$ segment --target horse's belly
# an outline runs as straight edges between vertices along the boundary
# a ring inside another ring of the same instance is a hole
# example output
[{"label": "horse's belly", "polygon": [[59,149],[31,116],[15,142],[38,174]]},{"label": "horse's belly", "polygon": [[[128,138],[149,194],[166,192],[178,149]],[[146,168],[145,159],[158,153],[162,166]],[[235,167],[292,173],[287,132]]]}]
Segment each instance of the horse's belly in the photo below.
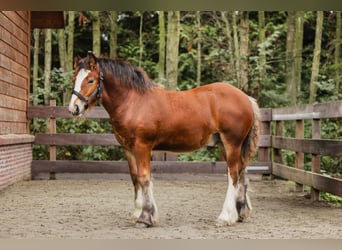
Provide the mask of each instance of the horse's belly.
[{"label": "horse's belly", "polygon": [[159,143],[152,149],[155,150],[168,151],[179,152],[190,152],[198,149],[205,146],[214,146],[218,143],[219,139],[219,133],[214,133],[216,134],[212,134],[205,136],[193,138],[195,137],[176,138],[178,137],[169,138],[169,140],[166,140]]}]

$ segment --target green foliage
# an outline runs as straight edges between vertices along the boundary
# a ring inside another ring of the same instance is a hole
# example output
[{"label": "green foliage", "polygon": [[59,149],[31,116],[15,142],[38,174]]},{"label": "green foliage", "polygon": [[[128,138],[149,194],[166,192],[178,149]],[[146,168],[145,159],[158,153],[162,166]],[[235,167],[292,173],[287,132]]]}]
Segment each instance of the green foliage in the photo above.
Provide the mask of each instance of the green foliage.
[{"label": "green foliage", "polygon": [[212,149],[208,150],[205,148],[203,148],[196,151],[189,153],[180,154],[178,157],[178,160],[183,161],[209,161],[214,162],[219,160],[220,158],[220,150],[217,148]]},{"label": "green foliage", "polygon": [[[265,41],[260,43],[259,38],[258,13],[252,10],[249,14],[249,22],[248,87],[247,94],[257,98],[260,107],[285,107],[288,102],[288,96],[286,92],[285,65],[286,37],[287,33],[287,11],[265,11]],[[140,16],[143,15],[143,28],[142,32],[143,50],[141,65],[152,79],[157,79],[158,59],[158,15],[152,11],[139,12],[121,11],[118,14],[118,47],[117,51],[118,57],[126,60],[138,67],[139,62],[139,38]],[[201,85],[216,81],[228,82],[237,85],[235,64],[229,56],[234,51],[228,51],[228,40],[225,23],[219,11],[201,11],[201,52],[202,56],[201,75]],[[337,70],[342,68],[342,63],[334,63],[334,50],[336,26],[334,12],[325,12],[324,26],[323,30],[320,74],[317,84],[317,102],[322,102],[340,100],[342,95],[341,91],[336,89],[335,74]],[[178,89],[190,89],[196,86],[198,29],[194,11],[181,11],[181,20],[178,77]],[[314,12],[306,12],[304,26],[302,85],[300,86],[297,103],[308,103],[314,39],[315,19]],[[58,106],[65,104],[66,93],[70,93],[72,89],[71,78],[71,72],[62,72],[58,58],[58,44],[54,39],[53,44],[53,69],[51,75],[51,92],[48,93],[51,99],[56,99]],[[122,152],[116,147],[66,147],[58,147],[58,159],[122,159]],[[110,122],[103,120],[95,120],[57,119],[57,128],[59,133],[112,133]],[[84,56],[88,50],[92,48],[92,26],[90,22],[80,26],[75,22],[75,55]],[[331,139],[342,139],[342,134],[341,124],[338,119],[327,119],[322,121],[322,138]],[[108,11],[101,11],[101,53],[105,56],[109,54],[110,21]],[[218,159],[219,155],[218,151],[208,152],[204,148],[194,153],[179,156],[181,160],[207,160]],[[337,173],[341,171],[341,159],[323,156],[321,170]],[[32,134],[46,132],[46,122],[42,119],[36,119],[30,124]],[[31,95],[31,100],[37,100],[39,105],[43,105],[44,88],[43,77],[38,80],[39,89],[36,95]],[[34,145],[34,158],[48,158],[47,147]],[[266,75],[264,79],[260,79],[260,59],[262,55],[266,55]],[[294,152],[284,151],[285,164],[294,165]],[[294,137],[294,123],[285,126],[285,136]],[[305,124],[305,138],[311,138],[311,124]],[[305,155],[305,168],[310,169],[310,155]],[[43,55],[40,55],[40,73],[43,73]],[[228,21],[232,32],[232,23],[231,14],[227,13]],[[91,21],[91,15],[86,11],[82,13]]]},{"label": "green foliage", "polygon": [[320,192],[320,199],[328,202],[332,204],[340,207],[341,205],[342,207],[342,198],[338,196],[333,195],[329,193],[324,192]]}]

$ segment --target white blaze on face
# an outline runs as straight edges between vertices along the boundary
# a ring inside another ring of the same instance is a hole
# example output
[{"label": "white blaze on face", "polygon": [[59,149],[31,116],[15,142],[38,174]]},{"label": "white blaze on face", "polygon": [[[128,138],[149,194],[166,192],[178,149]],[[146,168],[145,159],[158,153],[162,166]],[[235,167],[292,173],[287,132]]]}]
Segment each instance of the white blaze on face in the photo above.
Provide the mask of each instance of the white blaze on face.
[{"label": "white blaze on face", "polygon": [[[82,69],[78,72],[78,73],[76,77],[75,85],[74,89],[75,91],[80,92],[81,88],[81,85],[83,81],[91,71],[90,70]],[[75,102],[77,98],[77,96],[73,94],[71,98],[71,100],[69,106],[69,110],[71,113],[74,109]]]}]

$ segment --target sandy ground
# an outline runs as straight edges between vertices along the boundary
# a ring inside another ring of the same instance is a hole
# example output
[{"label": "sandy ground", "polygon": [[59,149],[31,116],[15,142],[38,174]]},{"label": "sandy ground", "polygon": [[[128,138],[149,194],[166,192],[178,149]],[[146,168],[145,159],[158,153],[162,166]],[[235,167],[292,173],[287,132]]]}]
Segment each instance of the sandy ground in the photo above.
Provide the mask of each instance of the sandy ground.
[{"label": "sandy ground", "polygon": [[198,175],[163,175],[155,176],[154,185],[154,192],[160,215],[160,221],[157,227],[144,229],[136,228],[129,222],[133,211],[133,188],[128,176],[122,175],[100,175],[89,178],[86,175],[75,180],[65,175],[62,179],[52,181],[40,180],[21,182],[0,191],[0,238],[6,238],[17,239],[21,238],[64,239],[211,239],[291,239],[295,238],[304,239],[314,238],[325,239],[342,239],[342,208],[333,206],[323,202],[312,202],[304,197],[305,193],[291,192],[292,186],[289,182],[280,180],[268,180],[252,182],[250,194],[253,207],[253,214],[247,221],[228,227],[215,227],[215,221],[221,210],[226,191],[225,176],[221,175],[210,176]]}]

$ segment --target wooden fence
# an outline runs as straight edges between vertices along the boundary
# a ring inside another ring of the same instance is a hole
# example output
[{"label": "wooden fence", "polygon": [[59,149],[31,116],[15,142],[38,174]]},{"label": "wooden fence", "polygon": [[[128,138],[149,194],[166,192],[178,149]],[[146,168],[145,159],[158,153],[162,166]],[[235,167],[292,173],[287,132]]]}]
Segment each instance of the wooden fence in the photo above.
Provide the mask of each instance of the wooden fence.
[{"label": "wooden fence", "polygon": [[[342,118],[342,101],[329,103],[303,106],[292,108],[268,109],[261,109],[262,123],[258,154],[258,161],[250,163],[247,169],[249,173],[272,174],[297,182],[299,188],[303,184],[311,186],[314,199],[318,199],[318,190],[342,196],[342,180],[320,175],[320,155],[326,155],[342,157],[342,139],[320,139],[320,120],[327,118]],[[122,161],[65,161],[56,159],[56,146],[77,145],[108,146],[119,145],[113,134],[76,134],[56,133],[56,118],[73,118],[69,113],[66,107],[56,107],[53,100],[49,106],[37,106],[28,108],[28,118],[49,118],[49,133],[39,133],[35,135],[35,144],[48,145],[50,150],[50,160],[32,160],[32,174],[35,175],[42,172],[57,173],[67,172],[72,173],[128,173],[128,167],[126,162]],[[182,173],[186,172],[195,173],[226,173],[226,162],[187,162],[177,161],[175,154],[164,152],[154,152],[152,157],[151,168],[153,172],[164,173]],[[283,138],[283,121],[295,120],[296,128],[296,138]],[[296,152],[296,168],[285,166],[282,162],[282,150],[290,150]],[[97,119],[109,119],[108,113],[101,107],[95,107],[86,114],[86,118]],[[304,120],[312,120],[313,137],[309,139],[304,139]],[[304,171],[304,153],[312,153],[312,171]],[[271,127],[275,127],[275,136],[271,132]]]}]

